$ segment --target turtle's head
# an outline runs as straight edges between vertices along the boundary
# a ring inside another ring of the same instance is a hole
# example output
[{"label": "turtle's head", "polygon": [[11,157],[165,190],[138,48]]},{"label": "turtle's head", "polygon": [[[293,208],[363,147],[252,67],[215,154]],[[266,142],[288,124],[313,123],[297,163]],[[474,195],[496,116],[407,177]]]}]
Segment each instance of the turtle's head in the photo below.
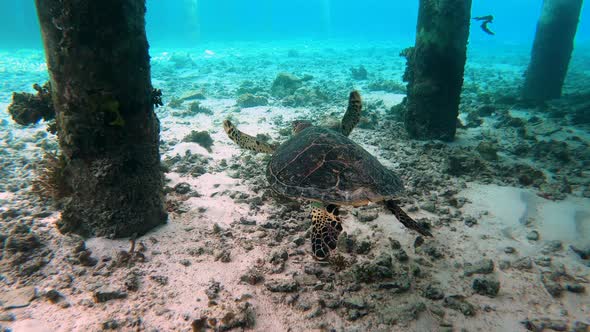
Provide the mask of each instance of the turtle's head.
[{"label": "turtle's head", "polygon": [[233,127],[235,126],[227,119],[223,121],[223,126],[226,133],[229,134]]},{"label": "turtle's head", "polygon": [[295,136],[297,134],[306,128],[313,126],[311,125],[313,124],[309,121],[305,120],[294,120],[292,124],[292,131]]}]

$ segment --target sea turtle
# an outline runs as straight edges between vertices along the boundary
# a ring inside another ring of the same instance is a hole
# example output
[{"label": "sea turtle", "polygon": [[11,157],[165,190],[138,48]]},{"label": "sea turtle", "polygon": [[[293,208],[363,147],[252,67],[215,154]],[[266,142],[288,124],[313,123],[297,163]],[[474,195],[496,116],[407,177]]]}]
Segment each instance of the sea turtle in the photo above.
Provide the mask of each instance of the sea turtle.
[{"label": "sea turtle", "polygon": [[373,202],[383,202],[401,223],[425,236],[432,236],[427,227],[416,222],[399,207],[396,200],[403,191],[402,180],[392,171],[383,166],[377,159],[359,145],[347,137],[359,121],[362,108],[361,98],[357,90],[350,93],[348,107],[339,128],[335,130],[312,125],[309,121],[293,121],[293,136],[282,144],[275,146],[268,144],[240,131],[228,120],[223,121],[224,129],[231,140],[241,147],[257,152],[273,154],[267,166],[266,175],[271,187],[275,192],[294,199],[301,199],[316,202],[311,210],[312,226],[311,237],[312,253],[319,261],[329,257],[330,251],[336,248],[337,239],[342,229],[338,211],[339,206],[361,206]]}]

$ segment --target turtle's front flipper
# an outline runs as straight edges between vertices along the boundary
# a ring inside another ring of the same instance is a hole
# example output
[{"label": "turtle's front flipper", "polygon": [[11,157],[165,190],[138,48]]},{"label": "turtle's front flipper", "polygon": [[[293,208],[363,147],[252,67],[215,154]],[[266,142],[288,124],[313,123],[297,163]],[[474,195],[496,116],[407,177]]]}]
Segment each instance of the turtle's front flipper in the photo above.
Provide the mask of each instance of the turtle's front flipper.
[{"label": "turtle's front flipper", "polygon": [[330,251],[336,248],[338,237],[342,230],[341,222],[338,216],[337,207],[333,206],[329,206],[328,208],[332,212],[328,212],[326,209],[322,208],[313,207],[311,213],[312,221],[311,242],[313,256],[319,260],[324,260],[328,258],[330,254]]},{"label": "turtle's front flipper", "polygon": [[236,143],[240,147],[248,149],[252,151],[271,154],[274,153],[275,148],[271,145],[256,139],[256,138],[240,131],[228,120],[224,120],[223,125],[225,131],[230,139]]},{"label": "turtle's front flipper", "polygon": [[408,228],[416,231],[424,236],[432,236],[431,232],[424,226],[418,223],[405,213],[394,200],[389,200],[385,202],[386,206],[403,225]]},{"label": "turtle's front flipper", "polygon": [[361,96],[358,91],[352,91],[349,97],[349,101],[347,110],[342,120],[341,127],[341,131],[344,136],[349,136],[351,132],[358,123],[360,119],[362,108]]}]

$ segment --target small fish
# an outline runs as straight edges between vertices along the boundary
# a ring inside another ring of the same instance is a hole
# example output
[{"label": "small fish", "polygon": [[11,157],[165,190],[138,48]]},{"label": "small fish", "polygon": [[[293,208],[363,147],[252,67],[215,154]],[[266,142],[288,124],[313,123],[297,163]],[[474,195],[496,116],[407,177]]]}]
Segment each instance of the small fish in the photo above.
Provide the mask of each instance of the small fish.
[{"label": "small fish", "polygon": [[495,34],[488,26],[489,23],[493,23],[494,16],[492,15],[485,15],[487,16],[482,16],[474,17],[473,20],[482,21],[481,25],[480,26],[482,30],[486,33],[490,35],[495,35]]}]

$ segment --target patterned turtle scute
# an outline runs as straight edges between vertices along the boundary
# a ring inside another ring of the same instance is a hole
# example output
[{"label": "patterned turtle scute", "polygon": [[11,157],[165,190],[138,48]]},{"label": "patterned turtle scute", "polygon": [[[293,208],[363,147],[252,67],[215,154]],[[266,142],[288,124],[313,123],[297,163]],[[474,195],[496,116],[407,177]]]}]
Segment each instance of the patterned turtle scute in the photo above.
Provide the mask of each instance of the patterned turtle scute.
[{"label": "patterned turtle scute", "polygon": [[293,198],[299,198],[331,204],[344,205],[363,205],[369,202],[377,202],[397,197],[403,190],[402,181],[396,174],[385,167],[373,156],[359,145],[340,133],[326,128],[312,126],[304,129],[296,135],[278,147],[267,167],[267,177],[271,187],[280,194]]}]

